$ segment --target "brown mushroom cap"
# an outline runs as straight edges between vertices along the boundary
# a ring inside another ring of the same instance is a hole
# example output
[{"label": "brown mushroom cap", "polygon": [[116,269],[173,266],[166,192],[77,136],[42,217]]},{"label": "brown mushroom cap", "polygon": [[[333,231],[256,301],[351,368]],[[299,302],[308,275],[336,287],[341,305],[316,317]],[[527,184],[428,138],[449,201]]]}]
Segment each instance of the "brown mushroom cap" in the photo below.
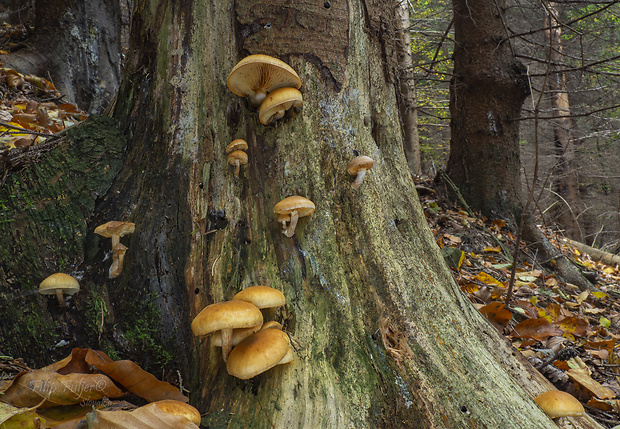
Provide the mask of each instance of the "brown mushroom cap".
[{"label": "brown mushroom cap", "polygon": [[190,421],[199,426],[201,421],[201,416],[199,411],[194,407],[186,403],[174,400],[167,399],[163,400],[157,401],[153,403],[162,411],[166,413],[185,417]]},{"label": "brown mushroom cap", "polygon": [[260,309],[267,308],[271,308],[283,306],[286,302],[284,294],[279,290],[266,286],[251,286],[236,294],[233,298],[233,300],[237,300],[249,302],[253,304]]},{"label": "brown mushroom cap", "polygon": [[235,139],[227,146],[226,151],[225,153],[228,154],[234,151],[239,150],[247,150],[248,146],[246,141],[242,139]]},{"label": "brown mushroom cap", "polygon": [[259,119],[262,124],[266,125],[275,120],[281,119],[287,110],[293,107],[297,107],[302,105],[303,99],[301,93],[295,88],[286,87],[277,89],[269,93],[260,106],[259,113]]},{"label": "brown mushroom cap", "polygon": [[258,54],[256,55],[251,55],[241,60],[232,70],[227,79],[227,84],[230,90],[237,95],[244,97],[248,97],[253,105],[259,105],[264,99],[266,94],[278,88],[286,87],[301,88],[301,80],[295,71],[287,64],[276,58],[265,55]]},{"label": "brown mushroom cap", "polygon": [[551,419],[562,417],[583,416],[585,412],[583,405],[574,397],[567,392],[556,390],[544,392],[536,397],[535,401],[545,412]]},{"label": "brown mushroom cap", "polygon": [[312,214],[315,210],[315,204],[311,201],[303,197],[299,196],[291,196],[284,199],[278,203],[274,207],[274,213],[280,215],[290,215],[292,211],[297,211],[299,217],[307,216]]},{"label": "brown mushroom cap", "polygon": [[237,345],[231,352],[228,358],[227,365],[227,370],[229,374],[241,379],[249,379],[269,369],[278,364],[287,354],[289,347],[289,341],[288,336],[284,332],[277,329],[265,329],[247,338]]},{"label": "brown mushroom cap", "polygon": [[63,294],[72,295],[80,291],[80,287],[78,281],[71,276],[63,273],[56,273],[49,276],[40,283],[39,289],[39,293],[46,295],[56,295],[60,305],[66,307],[66,304],[63,297]]},{"label": "brown mushroom cap", "polygon": [[238,160],[240,164],[247,164],[248,160],[248,156],[247,155],[244,151],[240,150],[236,150],[231,153],[230,153],[228,157],[228,161],[231,165],[235,165]]},{"label": "brown mushroom cap", "polygon": [[135,224],[130,222],[114,221],[110,221],[97,227],[94,231],[97,234],[102,236],[106,238],[112,238],[112,247],[116,246],[119,242],[120,237],[123,237],[124,235],[134,233],[135,229]]},{"label": "brown mushroom cap", "polygon": [[269,322],[265,322],[261,327],[260,330],[269,329],[277,329],[282,330],[283,327],[282,324],[276,321],[267,321]]},{"label": "brown mushroom cap", "polygon": [[356,175],[361,170],[367,170],[373,167],[374,163],[373,159],[367,156],[357,156],[348,164],[347,169],[348,173],[352,175]]},{"label": "brown mushroom cap", "polygon": [[247,328],[255,326],[261,326],[263,322],[263,316],[259,309],[253,304],[243,301],[227,301],[224,302],[212,304],[204,308],[194,319],[191,324],[191,328],[194,334],[198,336],[225,329]]}]

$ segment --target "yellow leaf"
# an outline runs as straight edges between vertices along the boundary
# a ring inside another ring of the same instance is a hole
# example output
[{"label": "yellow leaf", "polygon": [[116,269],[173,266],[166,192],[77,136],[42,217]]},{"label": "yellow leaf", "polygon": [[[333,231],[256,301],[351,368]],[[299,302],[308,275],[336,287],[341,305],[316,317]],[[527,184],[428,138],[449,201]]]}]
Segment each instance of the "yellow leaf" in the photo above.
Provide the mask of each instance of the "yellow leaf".
[{"label": "yellow leaf", "polygon": [[475,276],[475,279],[477,279],[481,281],[486,284],[493,285],[500,287],[505,287],[503,283],[497,280],[488,274],[484,272],[479,272],[479,274]]},{"label": "yellow leaf", "polygon": [[607,266],[606,265],[603,269],[603,272],[607,274],[614,274],[616,271],[613,267]]},{"label": "yellow leaf", "polygon": [[592,295],[599,299],[604,299],[608,297],[608,295],[606,293],[598,291],[594,291],[593,293],[592,291]]},{"label": "yellow leaf", "polygon": [[486,247],[482,250],[485,252],[491,252],[500,253],[502,251],[501,247],[497,246],[498,247]]},{"label": "yellow leaf", "polygon": [[599,324],[605,328],[608,329],[610,328],[611,321],[603,316],[601,316],[599,320]]}]

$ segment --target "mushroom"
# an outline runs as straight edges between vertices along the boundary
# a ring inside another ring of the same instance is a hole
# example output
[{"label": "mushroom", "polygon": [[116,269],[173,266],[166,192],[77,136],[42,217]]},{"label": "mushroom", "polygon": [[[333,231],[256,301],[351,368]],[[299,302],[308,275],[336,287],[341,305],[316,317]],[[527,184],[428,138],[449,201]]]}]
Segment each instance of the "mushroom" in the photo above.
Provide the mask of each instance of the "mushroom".
[{"label": "mushroom", "polygon": [[79,291],[80,287],[78,281],[71,276],[63,273],[56,273],[51,275],[41,282],[39,289],[39,293],[46,295],[56,295],[59,305],[63,307],[68,307],[64,299],[63,294],[73,295]]},{"label": "mushroom", "polygon": [[217,331],[221,331],[222,345],[222,355],[225,362],[226,362],[231,349],[231,337],[233,329],[261,326],[263,322],[263,316],[260,310],[252,304],[244,301],[227,301],[225,302],[212,304],[204,308],[194,319],[191,324],[191,328],[195,336],[204,335]]},{"label": "mushroom", "polygon": [[365,175],[368,170],[373,167],[374,163],[373,159],[367,156],[357,156],[348,164],[347,169],[348,173],[352,175],[357,175],[356,179],[351,185],[353,189],[358,189],[361,185],[363,181]]},{"label": "mushroom", "polygon": [[301,81],[298,75],[289,65],[278,59],[265,55],[257,55],[251,55],[241,60],[233,69],[229,75],[227,80],[227,84],[230,90],[237,95],[249,98],[250,102],[253,106],[259,106],[268,93],[278,88],[286,87],[301,88]]},{"label": "mushroom", "polygon": [[248,156],[244,151],[240,150],[235,150],[229,154],[228,159],[228,163],[235,166],[235,173],[234,171],[235,176],[238,176],[240,169],[240,165],[248,164]]},{"label": "mushroom", "polygon": [[284,305],[286,301],[284,294],[279,290],[266,286],[251,286],[236,294],[232,299],[250,302],[263,311],[264,318],[268,315],[267,311]]},{"label": "mushroom", "polygon": [[279,364],[286,355],[290,346],[290,342],[287,334],[280,330],[276,329],[266,329],[258,332],[247,338],[237,345],[231,352],[227,364],[227,371],[231,375],[241,379],[249,379]]},{"label": "mushroom", "polygon": [[551,419],[566,417],[584,416],[585,412],[583,405],[577,399],[567,392],[556,390],[544,392],[537,396],[534,400],[545,412]]},{"label": "mushroom", "polygon": [[286,232],[287,226],[287,222],[290,222],[290,215],[288,214],[280,214],[277,219],[278,223],[280,223],[282,224],[283,234],[285,230]]},{"label": "mushroom", "polygon": [[94,231],[97,234],[102,236],[106,238],[112,238],[112,249],[120,242],[120,237],[135,232],[135,224],[130,222],[114,221],[110,221],[97,227]]},{"label": "mushroom", "polygon": [[166,399],[153,402],[159,409],[165,413],[184,417],[188,420],[199,426],[201,421],[201,416],[199,411],[194,407],[186,403],[180,401],[169,399]]},{"label": "mushroom", "polygon": [[113,261],[110,267],[109,272],[109,277],[114,278],[118,277],[122,272],[123,266],[124,256],[128,248],[119,242],[116,246],[113,247],[112,252],[112,257]]},{"label": "mushroom", "polygon": [[285,114],[288,109],[298,107],[302,105],[302,95],[297,89],[289,87],[280,88],[270,92],[261,104],[259,110],[259,120],[263,125],[267,125],[272,122],[281,119]]},{"label": "mushroom", "polygon": [[246,141],[242,139],[234,139],[227,147],[225,153],[228,154],[236,150],[242,150],[244,151],[248,149],[248,146]]},{"label": "mushroom", "polygon": [[285,236],[290,237],[294,235],[295,230],[299,217],[310,216],[315,210],[315,206],[313,202],[301,196],[293,196],[285,198],[274,206],[274,213],[280,215],[277,221],[281,221],[281,215],[290,215],[290,222],[287,228],[283,232]]},{"label": "mushroom", "polygon": [[269,329],[277,329],[282,330],[283,326],[279,322],[275,321],[267,321],[269,322],[265,322],[261,327],[260,330]]},{"label": "mushroom", "polygon": [[[233,329],[231,334],[230,341],[231,346],[234,347],[246,338],[252,335],[262,329],[263,324],[262,326],[255,326],[247,328],[243,328]],[[217,347],[222,347],[222,338],[221,331],[215,331],[212,336],[212,344]]]}]

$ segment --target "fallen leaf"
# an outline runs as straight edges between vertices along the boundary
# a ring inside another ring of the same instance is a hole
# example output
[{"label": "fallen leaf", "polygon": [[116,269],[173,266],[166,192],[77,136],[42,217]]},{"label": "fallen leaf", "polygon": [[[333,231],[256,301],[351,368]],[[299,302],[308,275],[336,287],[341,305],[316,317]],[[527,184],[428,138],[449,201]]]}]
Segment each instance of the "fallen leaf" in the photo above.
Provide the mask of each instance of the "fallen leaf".
[{"label": "fallen leaf", "polygon": [[493,285],[495,286],[504,288],[505,287],[503,283],[497,280],[488,274],[482,271],[481,270],[474,278],[486,284]]},{"label": "fallen leaf", "polygon": [[511,311],[506,308],[504,303],[498,302],[496,301],[486,305],[478,310],[501,332],[508,324],[512,317]]},{"label": "fallen leaf", "polygon": [[528,319],[523,321],[516,325],[514,329],[519,337],[526,338],[532,338],[540,341],[551,336],[558,335],[562,335],[563,331],[551,324],[550,322],[543,318],[539,318],[535,319]]},{"label": "fallen leaf", "polygon": [[152,403],[131,411],[102,411],[96,410],[88,414],[86,418],[89,429],[196,429],[199,427],[183,416],[170,414],[163,412],[156,404]]},{"label": "fallen leaf", "polygon": [[585,337],[586,336],[593,332],[587,320],[581,317],[574,316],[568,317],[562,319],[557,322],[557,326],[565,332],[577,336]]}]

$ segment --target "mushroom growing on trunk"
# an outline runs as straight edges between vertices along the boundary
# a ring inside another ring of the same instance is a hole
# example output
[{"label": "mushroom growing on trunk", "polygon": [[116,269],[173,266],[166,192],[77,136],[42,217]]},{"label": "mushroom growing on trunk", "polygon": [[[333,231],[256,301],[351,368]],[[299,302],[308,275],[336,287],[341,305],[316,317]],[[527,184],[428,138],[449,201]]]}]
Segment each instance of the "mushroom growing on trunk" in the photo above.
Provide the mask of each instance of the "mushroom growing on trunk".
[{"label": "mushroom growing on trunk", "polygon": [[58,302],[61,307],[68,307],[64,299],[63,294],[73,295],[79,291],[80,287],[78,281],[71,276],[63,273],[56,273],[51,275],[41,282],[39,289],[39,293],[46,295],[56,295]]},{"label": "mushroom growing on trunk", "polygon": [[373,159],[367,156],[357,156],[348,164],[347,169],[348,173],[352,175],[357,175],[356,180],[350,185],[354,189],[358,189],[361,185],[364,179],[366,173],[369,169],[373,167],[374,163]]},{"label": "mushroom growing on trunk", "polygon": [[290,223],[283,232],[285,236],[290,237],[294,235],[295,230],[299,217],[310,216],[315,210],[315,206],[313,202],[301,196],[292,196],[286,198],[278,203],[274,207],[274,213],[278,215],[278,221],[285,225],[284,215],[290,216]]}]

